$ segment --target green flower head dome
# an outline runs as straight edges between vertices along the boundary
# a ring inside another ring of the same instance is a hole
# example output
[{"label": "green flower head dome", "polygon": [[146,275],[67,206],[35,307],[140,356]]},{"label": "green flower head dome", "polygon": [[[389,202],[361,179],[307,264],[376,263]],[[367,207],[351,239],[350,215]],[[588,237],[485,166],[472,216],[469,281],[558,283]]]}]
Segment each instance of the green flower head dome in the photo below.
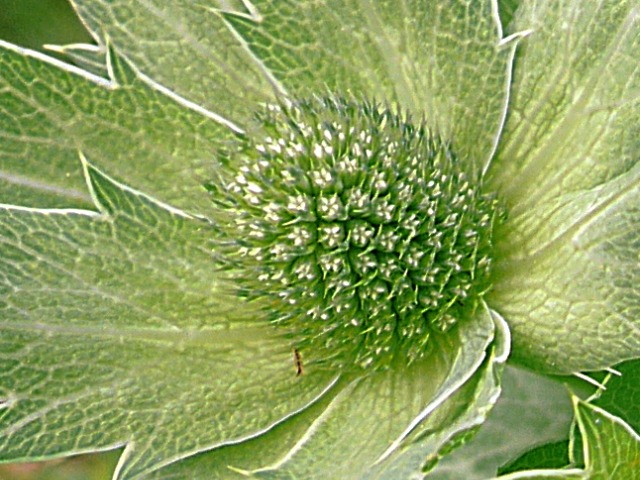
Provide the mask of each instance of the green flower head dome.
[{"label": "green flower head dome", "polygon": [[480,193],[478,179],[453,152],[448,143],[421,123],[379,104],[334,97],[326,97],[267,106],[257,117],[257,126],[219,166],[219,177],[207,184],[218,212],[219,247],[242,295],[258,302],[268,319],[289,329],[296,348],[326,349],[319,357],[332,358],[330,363],[383,366],[399,355],[410,362],[428,353],[430,336],[446,333],[460,319],[469,318],[479,296],[488,288],[492,228],[496,218],[496,200]]}]

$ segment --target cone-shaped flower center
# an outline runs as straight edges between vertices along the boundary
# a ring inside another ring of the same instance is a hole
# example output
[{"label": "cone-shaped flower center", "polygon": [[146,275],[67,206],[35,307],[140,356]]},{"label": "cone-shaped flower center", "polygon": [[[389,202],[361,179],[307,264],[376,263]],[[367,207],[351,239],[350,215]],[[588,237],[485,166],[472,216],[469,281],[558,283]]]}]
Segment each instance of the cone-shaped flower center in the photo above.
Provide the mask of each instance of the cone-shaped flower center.
[{"label": "cone-shaped flower center", "polygon": [[377,104],[339,99],[332,97],[269,107],[258,116],[258,133],[242,140],[239,148],[220,164],[219,177],[208,185],[219,216],[219,246],[242,295],[261,303],[270,320],[290,330],[296,348],[325,349],[319,357],[337,359],[342,364],[383,366],[399,355],[411,362],[427,353],[430,337],[441,335],[473,313],[478,297],[487,289],[492,229],[496,213],[495,199],[480,194],[477,178],[472,178],[446,142],[423,126]]}]

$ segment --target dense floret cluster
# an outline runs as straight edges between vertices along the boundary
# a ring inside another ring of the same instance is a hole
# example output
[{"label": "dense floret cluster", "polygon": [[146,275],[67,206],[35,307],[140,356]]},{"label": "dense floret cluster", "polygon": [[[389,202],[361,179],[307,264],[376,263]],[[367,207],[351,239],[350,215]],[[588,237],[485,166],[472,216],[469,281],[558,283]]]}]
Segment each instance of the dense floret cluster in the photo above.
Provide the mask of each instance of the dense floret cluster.
[{"label": "dense floret cluster", "polygon": [[269,106],[257,116],[258,131],[242,139],[237,149],[221,160],[214,179],[206,185],[211,192],[222,240],[216,247],[233,273],[237,271],[238,291],[247,298],[262,302],[270,320],[289,328],[298,347],[325,348],[328,355],[363,366],[385,364],[399,353],[410,362],[426,354],[430,337],[447,331],[476,307],[478,297],[486,290],[490,263],[491,235],[497,212],[495,199],[481,195],[477,178],[472,178],[446,142],[422,125],[379,104],[328,97]]}]

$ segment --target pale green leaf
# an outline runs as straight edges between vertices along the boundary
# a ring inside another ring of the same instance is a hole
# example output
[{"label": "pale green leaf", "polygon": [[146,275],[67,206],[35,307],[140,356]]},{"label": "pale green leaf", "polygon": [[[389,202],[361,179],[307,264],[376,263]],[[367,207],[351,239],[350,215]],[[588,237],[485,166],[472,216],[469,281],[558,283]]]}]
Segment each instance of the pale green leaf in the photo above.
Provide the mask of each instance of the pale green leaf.
[{"label": "pale green leaf", "polygon": [[87,176],[99,213],[82,210],[41,210],[4,206],[0,211],[1,272],[0,283],[0,329],[2,341],[0,383],[0,449],[2,460],[32,460],[127,445],[118,468],[118,478],[134,478],[197,451],[253,437],[307,406],[333,385],[335,372],[309,372],[302,382],[296,375],[289,343],[267,325],[256,324],[236,300],[225,298],[208,245],[210,226],[110,180],[96,169],[86,165]]},{"label": "pale green leaf", "polygon": [[505,115],[515,42],[503,42],[497,1],[469,2],[450,0],[444,3],[407,0],[400,2],[361,0],[357,2],[346,1],[312,2],[260,0],[252,2],[216,0],[207,5],[193,2],[74,0],[78,12],[101,43],[107,34],[113,43],[146,74],[185,97],[240,123],[253,111],[257,102],[271,100],[275,92],[298,96],[327,92],[372,97],[385,102],[396,102],[418,117],[424,117],[448,138],[452,139],[460,154],[481,169],[488,161],[495,148]]},{"label": "pale green leaf", "polygon": [[[236,122],[241,123],[249,118],[258,103],[270,100],[278,89],[268,73],[252,56],[228,28],[219,9],[232,3],[225,0],[212,0],[208,2],[149,0],[71,0],[78,13],[100,44],[104,44],[107,36],[118,50],[137,66],[142,72],[181,96]],[[240,2],[233,2],[246,15],[251,15],[251,9],[247,10]]]},{"label": "pale green leaf", "polygon": [[[211,451],[175,464],[157,472],[152,478],[165,480],[189,477],[194,479],[283,478],[322,479],[330,472],[336,478],[406,478],[410,475],[417,475],[428,458],[435,460],[440,452],[455,436],[478,426],[497,398],[499,387],[496,383],[509,350],[508,332],[499,317],[492,317],[486,309],[478,311],[478,322],[469,322],[461,327],[454,338],[448,338],[434,348],[433,354],[409,366],[396,365],[393,369],[369,374],[349,382],[340,381],[340,393],[320,400],[305,411],[261,437],[242,444]],[[492,342],[495,321],[496,337]]]},{"label": "pale green leaf", "polygon": [[638,236],[640,176],[640,7],[636,1],[608,2],[604,1],[582,2],[557,0],[523,2],[515,20],[518,27],[534,30],[525,41],[516,68],[510,112],[498,153],[488,173],[490,186],[500,192],[509,216],[497,233],[495,284],[489,303],[502,313],[512,328],[515,359],[530,366],[558,373],[600,369],[640,355],[640,297],[636,286],[640,277],[638,266]]},{"label": "pale green leaf", "polygon": [[570,373],[582,370],[598,370],[640,355],[640,279],[639,257],[640,237],[640,162],[632,170],[590,190],[562,197],[546,217],[547,225],[558,226],[551,241],[526,255],[516,254],[499,259],[495,277],[499,279],[490,295],[490,300],[509,321],[514,337],[514,354],[516,359],[529,365],[559,373]]},{"label": "pale green leaf", "polygon": [[[405,442],[403,451],[398,452],[393,462],[378,473],[379,478],[391,480],[402,478],[419,478],[428,473],[430,479],[432,469],[442,458],[446,458],[454,450],[473,438],[480,427],[486,421],[502,391],[502,376],[505,363],[510,352],[510,333],[507,325],[499,314],[489,310],[488,312],[495,324],[495,335],[492,347],[479,371],[444,404],[415,429]],[[419,464],[421,469],[416,469]]]},{"label": "pale green leaf", "polygon": [[515,70],[509,114],[501,144],[489,176],[508,204],[512,217],[532,213],[528,210],[544,201],[564,194],[594,187],[627,171],[638,161],[640,102],[640,7],[636,0],[575,2],[571,0],[532,0],[523,3],[517,14],[516,23],[518,29],[531,29],[532,33],[521,44],[522,50]]},{"label": "pale green leaf", "polygon": [[582,434],[585,464],[585,468],[590,479],[609,478],[616,478],[634,480],[640,478],[640,436],[623,420],[610,414],[606,411],[574,398],[576,415],[579,427]]},{"label": "pale green leaf", "polygon": [[192,211],[205,209],[209,201],[201,185],[216,148],[232,134],[232,127],[211,113],[168,97],[153,82],[141,78],[136,70],[113,54],[109,57],[112,79],[108,81],[42,55],[0,41],[0,60],[4,72],[0,79],[0,202],[36,207],[91,207],[77,154],[78,148],[112,173],[162,200]]},{"label": "pale green leaf", "polygon": [[505,116],[513,53],[516,42],[504,42],[496,3],[491,1],[470,2],[450,0],[444,2],[347,0],[323,2],[311,2],[259,0],[252,3],[257,13],[253,16],[227,13],[225,17],[260,61],[274,74],[292,96],[305,96],[328,91],[376,98],[384,102],[397,103],[418,118],[424,118],[454,144],[454,148],[468,161],[481,169],[488,161],[494,149]]}]

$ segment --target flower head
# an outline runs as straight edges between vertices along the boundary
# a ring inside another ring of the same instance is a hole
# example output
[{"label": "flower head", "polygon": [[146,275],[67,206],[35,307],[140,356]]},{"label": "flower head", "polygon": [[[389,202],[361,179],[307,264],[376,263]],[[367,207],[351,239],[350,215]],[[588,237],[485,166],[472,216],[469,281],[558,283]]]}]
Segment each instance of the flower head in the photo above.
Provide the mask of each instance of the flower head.
[{"label": "flower head", "polygon": [[469,316],[477,308],[478,298],[488,287],[492,230],[496,214],[495,200],[480,194],[479,181],[443,140],[425,127],[374,103],[328,97],[271,106],[257,116],[258,129],[245,139],[216,167],[217,177],[207,185],[216,208],[214,249],[229,268],[240,296],[262,302],[266,319],[289,329],[297,348],[322,349],[332,368],[388,364],[396,356],[409,363],[428,354],[429,336],[447,332],[458,320]]}]

